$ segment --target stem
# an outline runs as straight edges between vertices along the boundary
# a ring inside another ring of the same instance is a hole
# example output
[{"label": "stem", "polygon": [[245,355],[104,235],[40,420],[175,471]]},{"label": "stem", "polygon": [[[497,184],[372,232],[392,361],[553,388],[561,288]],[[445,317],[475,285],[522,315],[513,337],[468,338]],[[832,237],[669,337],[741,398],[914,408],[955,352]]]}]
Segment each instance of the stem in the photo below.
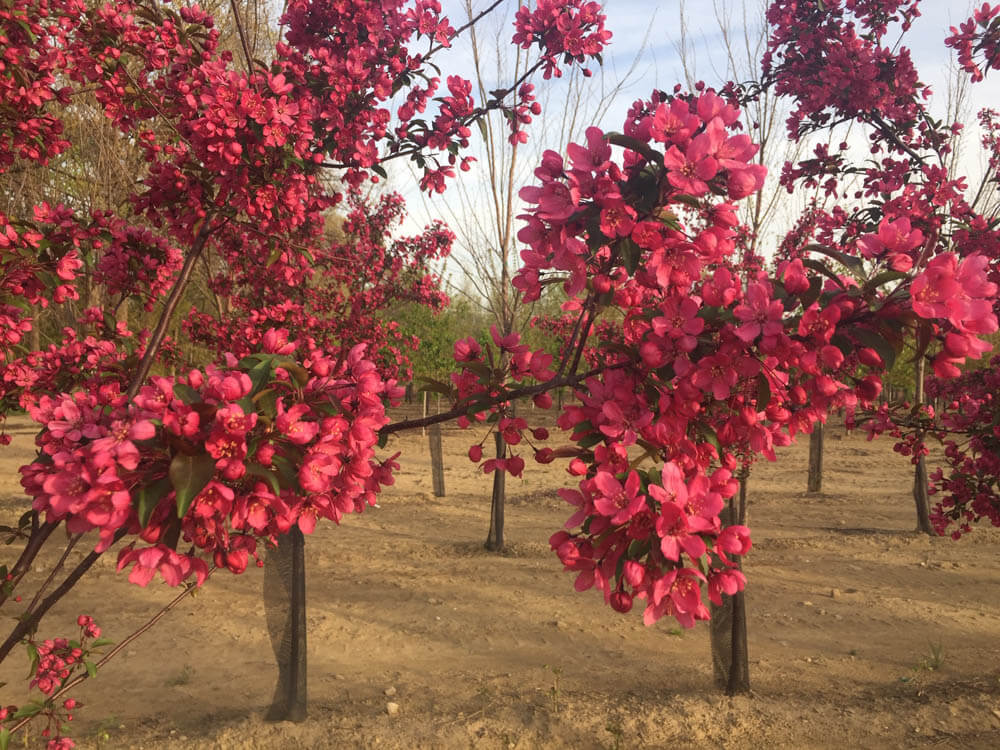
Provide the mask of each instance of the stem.
[{"label": "stem", "polygon": [[[523,397],[531,396],[568,385],[576,385],[590,377],[605,371],[624,368],[632,362],[621,362],[590,370],[579,374],[554,378],[543,383],[532,386],[527,386],[507,391],[494,398],[494,403],[500,403]],[[387,425],[379,431],[380,436],[428,426],[453,420],[466,414],[470,404],[457,406],[446,412],[417,419],[404,420]]]},{"label": "stem", "polygon": [[911,147],[904,143],[899,137],[879,115],[875,114],[870,114],[871,121],[880,128],[883,134],[893,145],[919,164],[923,165],[925,158],[919,154]]},{"label": "stem", "polygon": [[203,250],[212,232],[207,217],[196,235],[193,246],[185,260],[179,276],[173,287],[131,383],[127,391],[127,397],[129,401],[134,399],[139,389],[149,374],[174,312],[187,286],[194,267]]},{"label": "stem", "polygon": [[[26,545],[10,574],[12,577],[11,592],[15,589],[29,569],[34,559],[47,539],[58,524],[51,521],[38,526],[38,514],[36,510],[32,517],[32,532]],[[0,606],[7,600],[7,595],[1,595],[0,600]]]},{"label": "stem", "polygon": [[248,71],[248,78],[253,76],[253,68],[252,57],[246,35],[239,12],[236,0],[230,0],[230,5],[233,15],[235,24],[237,28]]},{"label": "stem", "polygon": [[570,375],[575,374],[584,350],[588,336],[596,314],[591,297],[588,301],[589,308],[586,319],[581,329],[576,351],[570,369]]},{"label": "stem", "polygon": [[[465,31],[473,26],[480,20],[494,10],[505,1],[503,0],[496,0],[492,4],[462,26],[458,28],[450,39],[455,39]],[[429,50],[427,57],[438,51],[446,45],[440,43]]]},{"label": "stem", "polygon": [[[503,108],[502,98],[495,98],[487,102],[460,120],[462,126],[468,126],[479,119],[485,116],[494,110]],[[424,152],[425,146],[415,144],[408,148],[401,148],[386,155],[379,157],[377,163],[382,165],[386,162],[415,154]],[[505,97],[515,91],[533,75],[542,66],[542,59],[535,63],[508,88],[503,90],[502,96]],[[325,161],[318,164],[321,167],[331,169],[345,169],[359,166],[348,162],[333,162]]]},{"label": "stem", "polygon": [[75,534],[70,540],[60,558],[50,572],[48,576],[36,592],[26,611],[29,612],[36,606],[44,591],[52,581],[61,569],[71,551],[82,537],[82,534]]},{"label": "stem", "polygon": [[582,322],[587,314],[587,310],[583,309],[575,324],[570,338],[565,346],[557,376],[561,377],[564,373],[570,358],[569,354],[575,345],[577,336],[580,330]]},{"label": "stem", "polygon": [[[199,588],[195,583],[189,583],[186,588],[143,625],[118,644],[95,664],[96,669],[100,668],[153,626],[186,597],[190,595]],[[79,674],[64,684],[49,697],[46,701],[54,701],[67,692],[89,678],[87,671]],[[31,721],[35,717],[25,717],[10,729],[11,733],[16,732]],[[208,577],[217,568],[213,567],[208,571]]]},{"label": "stem", "polygon": [[[47,611],[63,597],[90,568],[103,552],[92,551],[80,562],[60,585],[47,597],[42,601],[37,610],[27,613],[19,620],[6,640],[0,647],[0,662],[3,662],[12,649],[30,632],[34,629]],[[121,528],[115,534],[112,544],[116,543],[127,534],[127,528]]]}]

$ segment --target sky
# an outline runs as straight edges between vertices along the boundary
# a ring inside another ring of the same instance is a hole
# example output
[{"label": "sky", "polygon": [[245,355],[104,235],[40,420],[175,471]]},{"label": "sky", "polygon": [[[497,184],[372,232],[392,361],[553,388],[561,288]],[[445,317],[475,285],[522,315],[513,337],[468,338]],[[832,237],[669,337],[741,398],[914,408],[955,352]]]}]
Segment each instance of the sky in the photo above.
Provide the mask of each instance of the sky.
[{"label": "sky", "polygon": [[[605,0],[606,25],[614,35],[604,58],[603,75],[608,82],[618,81],[629,72],[623,92],[618,95],[599,124],[606,130],[619,130],[629,105],[636,99],[647,97],[654,88],[671,89],[675,83],[686,81],[679,47],[686,45],[689,64],[694,80],[703,79],[709,86],[720,86],[729,78],[717,13],[727,17],[732,36],[741,40],[745,32],[755,39],[763,23],[764,0]],[[932,113],[945,112],[950,50],[942,44],[950,26],[957,25],[971,14],[971,4],[963,0],[923,0],[920,16],[902,43],[909,48],[922,81],[930,85],[935,94],[931,104]],[[450,223],[478,223],[484,209],[459,193],[476,194],[483,179],[480,169],[459,175],[465,190],[448,189],[443,196],[423,197],[414,186],[414,173],[397,167],[390,175],[390,186],[405,195],[411,214],[402,231],[412,234],[434,217],[443,217]],[[1000,98],[1000,74],[971,87],[968,129],[973,138],[979,138],[974,113],[984,106],[994,106]],[[448,71],[469,75],[472,64],[467,37],[457,40],[445,61]],[[505,20],[495,19],[480,24],[482,36],[493,34],[508,43],[513,30],[512,15]],[[445,11],[456,28],[465,22],[464,0],[441,0]],[[966,173],[979,174],[974,142],[961,166]],[[533,146],[540,150],[553,135],[547,124],[544,132],[530,132]],[[683,8],[687,20],[686,39],[682,39],[680,16]],[[473,9],[487,8],[490,0],[473,0]],[[524,173],[525,185],[531,181],[530,170]],[[517,3],[508,3],[510,15]],[[454,252],[464,252],[460,245]]]}]

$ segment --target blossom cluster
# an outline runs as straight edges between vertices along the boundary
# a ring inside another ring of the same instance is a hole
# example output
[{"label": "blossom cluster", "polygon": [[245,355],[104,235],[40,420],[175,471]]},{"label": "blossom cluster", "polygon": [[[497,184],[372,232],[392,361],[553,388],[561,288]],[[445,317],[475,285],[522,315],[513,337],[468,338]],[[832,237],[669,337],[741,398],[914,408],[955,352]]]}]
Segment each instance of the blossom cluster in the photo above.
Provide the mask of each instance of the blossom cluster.
[{"label": "blossom cluster", "polygon": [[318,518],[335,520],[373,503],[380,485],[391,483],[393,461],[378,461],[374,454],[378,431],[386,422],[383,400],[400,397],[394,381],[384,381],[358,345],[338,362],[313,349],[301,363],[291,358],[296,348],[282,331],[270,331],[263,339],[265,353],[238,359],[230,355],[225,366],[193,371],[177,378],[157,377],[130,403],[113,390],[42,398],[29,412],[43,428],[37,439],[41,452],[38,460],[22,469],[22,482],[36,509],[50,521],[65,521],[69,532],[99,531],[98,552],[126,533],[138,535],[141,544],[131,543],[119,552],[119,568],[131,567],[130,580],[145,586],[157,572],[172,586],[194,576],[199,585],[207,575],[209,562],[242,573],[261,539],[273,541],[295,524],[310,534]]},{"label": "blossom cluster", "polygon": [[971,523],[983,520],[1000,527],[1000,431],[996,421],[998,389],[1000,385],[1000,357],[993,357],[987,366],[970,372],[951,380],[936,380],[929,383],[928,394],[944,402],[938,422],[942,430],[945,466],[937,469],[930,476],[931,492],[938,499],[930,519],[940,535],[949,531],[956,538],[971,530]]},{"label": "blossom cluster", "polygon": [[[645,601],[646,622],[671,614],[686,626],[709,615],[700,594],[704,585],[711,600],[742,589],[743,577],[733,560],[751,547],[747,530],[738,524],[723,528],[718,516],[738,486],[736,478],[757,455],[774,459],[774,450],[836,409],[873,405],[881,390],[879,374],[895,357],[902,331],[932,320],[955,338],[948,357],[978,357],[985,348],[977,337],[998,327],[988,308],[997,294],[983,257],[972,253],[962,259],[941,251],[929,261],[921,232],[891,213],[848,246],[832,242],[836,216],[818,217],[818,236],[837,247],[814,243],[781,260],[773,273],[741,261],[736,202],[760,188],[765,169],[752,161],[757,146],[737,131],[738,111],[733,102],[708,89],[692,96],[659,94],[634,106],[621,136],[589,128],[586,143],[568,147],[568,162],[548,151],[536,173],[541,184],[521,191],[531,208],[522,233],[524,265],[513,283],[530,299],[538,297],[543,283],[561,279],[570,299],[563,308],[589,327],[592,308],[617,307],[621,322],[616,336],[605,327],[601,366],[577,388],[580,403],[566,406],[558,421],[576,447],[559,451],[572,457],[568,471],[580,477],[578,489],[562,492],[576,512],[551,542],[567,569],[577,572],[577,588],[598,587],[614,608],[627,611],[637,598]],[[658,468],[641,469],[648,457]],[[619,162],[612,146],[624,148]]]},{"label": "blossom cluster", "polygon": [[0,727],[6,732],[10,731],[4,724],[41,716],[45,718],[47,723],[40,733],[48,750],[70,750],[76,746],[75,742],[61,733],[66,730],[63,723],[74,720],[73,712],[83,705],[74,698],[63,698],[60,705],[56,704],[69,680],[83,668],[92,674],[96,668],[90,659],[95,650],[110,642],[101,638],[101,630],[90,615],[79,615],[76,622],[80,630],[78,638],[70,639],[62,637],[38,641],[33,638],[26,639],[31,665],[32,678],[29,687],[38,689],[45,698],[27,703],[20,707],[14,706],[0,707]]},{"label": "blossom cluster", "polygon": [[[1000,5],[983,4],[976,8],[973,15],[957,27],[950,27],[951,35],[945,41],[946,45],[956,50],[959,63],[965,71],[969,73],[972,81],[977,82],[983,80],[986,71],[1000,67]],[[977,55],[982,59],[977,61]]]},{"label": "blossom cluster", "polygon": [[[799,122],[809,122],[809,128],[834,127],[839,117],[853,118],[850,107],[840,99],[863,104],[856,117],[869,126],[872,158],[861,164],[851,162],[844,143],[835,154],[825,152],[785,168],[783,178],[787,188],[822,184],[828,195],[838,196],[843,180],[843,196],[867,201],[855,210],[812,211],[809,230],[796,241],[800,248],[815,238],[855,264],[872,261],[885,264],[878,279],[895,287],[888,301],[910,307],[913,318],[900,324],[891,339],[910,339],[917,358],[928,360],[932,367],[924,386],[939,408],[916,404],[883,404],[877,411],[864,413],[870,435],[889,433],[897,439],[895,450],[915,462],[928,454],[927,437],[938,436],[945,448],[945,466],[931,473],[930,490],[939,500],[930,520],[939,533],[963,534],[980,518],[996,523],[997,513],[994,383],[990,366],[974,366],[992,346],[983,336],[997,331],[997,290],[1000,283],[1000,232],[981,203],[982,191],[969,197],[966,178],[944,170],[963,124],[936,121],[929,113],[923,92],[915,82],[905,47],[878,47],[889,22],[898,22],[904,31],[917,12],[917,3],[880,0],[869,3],[774,2],[769,13],[776,26],[767,63],[781,91],[797,98]],[[1000,25],[1000,7],[984,3],[944,41],[957,52],[960,64],[975,82],[996,65]],[[984,186],[997,179],[996,113],[987,109],[979,113],[986,172],[981,178]],[[849,39],[881,60],[878,67],[828,65]],[[874,71],[876,80],[891,85],[866,102],[855,102],[863,93],[874,91],[865,77]],[[819,76],[837,76],[839,84],[824,91],[815,85]],[[861,174],[861,189],[842,178]],[[830,38],[825,42],[809,33],[808,25]],[[911,85],[898,85],[902,74]]]},{"label": "blossom cluster", "polygon": [[543,74],[545,79],[561,76],[560,59],[564,62],[585,62],[587,58],[598,57],[613,35],[603,26],[606,18],[599,3],[589,0],[539,0],[533,8],[529,5],[522,5],[516,13],[513,43],[527,49],[536,43],[541,47],[545,65]]},{"label": "blossom cluster", "polygon": [[867,2],[832,0],[774,0],[766,11],[769,28],[768,48],[762,62],[764,75],[776,81],[775,93],[795,98],[796,106],[787,120],[789,136],[796,140],[805,132],[823,127],[830,123],[856,119],[866,120],[874,112],[891,121],[901,123],[914,121],[919,108],[917,102],[923,88],[907,48],[892,49],[883,41],[892,22],[897,22],[904,31],[919,14],[919,0],[874,0]]},{"label": "blossom cluster", "polygon": [[[515,332],[503,335],[494,324],[490,329],[492,342],[483,346],[473,337],[457,340],[454,345],[453,354],[458,370],[450,375],[451,385],[437,384],[465,413],[456,420],[460,427],[467,428],[474,421],[489,421],[504,440],[502,455],[482,461],[484,443],[489,435],[469,449],[469,460],[481,465],[484,472],[505,471],[520,478],[525,467],[525,460],[518,452],[523,442],[534,450],[537,458],[540,451],[530,442],[548,440],[548,431],[542,427],[530,428],[526,419],[514,415],[511,405],[500,395],[513,384],[531,381],[543,383],[554,379],[553,356],[541,349],[533,351],[520,341],[520,335]],[[543,390],[533,396],[534,405],[546,410],[552,406],[551,394]]]}]

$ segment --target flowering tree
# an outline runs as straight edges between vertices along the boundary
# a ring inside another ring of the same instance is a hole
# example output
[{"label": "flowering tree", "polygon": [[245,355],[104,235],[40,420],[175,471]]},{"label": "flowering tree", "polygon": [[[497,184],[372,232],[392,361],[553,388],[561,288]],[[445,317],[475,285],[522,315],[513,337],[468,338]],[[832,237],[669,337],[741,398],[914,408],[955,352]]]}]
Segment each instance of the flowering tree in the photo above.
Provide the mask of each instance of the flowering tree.
[{"label": "flowering tree", "polygon": [[[994,266],[998,239],[990,221],[963,200],[960,181],[947,178],[941,164],[949,149],[949,129],[930,119],[905,46],[894,53],[881,44],[891,24],[906,29],[917,3],[775,2],[768,11],[772,32],[762,82],[795,103],[788,125],[793,139],[850,121],[868,128],[873,159],[860,167],[851,163],[846,144],[834,155],[819,145],[813,158],[787,165],[781,178],[787,187],[821,185],[837,206],[809,212],[782,245],[774,274],[746,268],[732,203],[756,191],[763,177],[748,136],[732,133],[741,91],[666,96],[636,104],[621,136],[590,130],[587,143],[571,147],[568,162],[550,152],[535,174],[542,183],[521,193],[534,206],[519,237],[529,246],[516,284],[529,299],[538,296],[541,284],[562,281],[577,322],[563,333],[572,350],[570,373],[587,353],[587,335],[604,310],[614,307],[622,317],[604,316],[603,344],[579,393],[583,405],[566,408],[559,420],[577,444],[569,471],[582,477],[578,489],[562,493],[577,512],[551,542],[581,589],[598,586],[611,606],[626,612],[641,598],[647,623],[669,613],[685,624],[709,617],[700,592],[706,583],[710,600],[742,589],[744,577],[730,559],[750,548],[745,527],[720,527],[718,514],[736,489],[734,473],[818,422],[834,407],[873,409],[881,388],[879,375],[909,340],[918,341],[917,358],[929,356],[937,377],[953,377],[967,357],[978,358],[989,346],[979,337],[996,330]],[[966,486],[954,513],[985,507],[984,490],[996,486],[984,434],[951,480]],[[460,395],[493,388],[469,373],[454,381]],[[466,345],[456,357],[479,366],[492,360]],[[871,427],[908,424],[885,407]],[[979,412],[988,391],[962,401],[967,415]],[[910,452],[923,453],[922,428],[912,435]],[[656,459],[652,470],[641,468],[645,457]],[[519,427],[501,418],[498,429]],[[860,189],[846,181],[857,175]]]},{"label": "flowering tree", "polygon": [[[803,183],[822,185],[827,194],[844,201],[833,211],[812,213],[809,234],[796,237],[799,248],[814,233],[824,247],[855,256],[857,264],[888,256],[890,269],[900,276],[925,267],[926,271],[909,289],[915,314],[921,319],[910,336],[917,366],[916,405],[884,405],[869,424],[872,433],[887,429],[902,439],[895,448],[917,464],[915,491],[921,528],[940,532],[954,520],[966,531],[971,520],[991,514],[969,510],[970,503],[983,510],[996,504],[989,449],[991,411],[986,389],[990,369],[976,370],[954,382],[966,357],[979,359],[990,345],[969,335],[993,331],[996,314],[995,290],[999,277],[995,208],[985,201],[997,179],[995,116],[989,109],[980,114],[987,167],[976,190],[967,190],[968,178],[954,172],[953,147],[964,127],[961,122],[940,121],[931,116],[927,103],[929,90],[919,81],[906,47],[889,49],[883,42],[890,33],[905,32],[919,12],[917,2],[884,2],[863,6],[833,4],[806,14],[799,3],[774,3],[768,15],[775,29],[767,65],[778,89],[793,97],[798,109],[788,123],[793,138],[847,121],[866,127],[872,156],[863,164],[853,160],[845,143],[835,153],[818,146],[813,158],[788,166],[781,177],[789,190]],[[985,5],[944,41],[956,50],[963,69],[975,83],[995,61],[999,9]],[[951,478],[938,471],[931,490],[947,495],[930,517],[926,503],[927,474],[923,466],[928,431],[944,439]],[[925,360],[934,372],[926,381],[929,394],[944,402],[943,414],[922,405]]]},{"label": "flowering tree", "polygon": [[[198,5],[122,1],[91,8],[81,2],[23,0],[0,12],[3,23],[3,108],[0,169],[48,168],[77,145],[65,138],[60,114],[82,93],[93,94],[111,123],[142,150],[147,166],[123,215],[93,214],[72,205],[38,205],[27,215],[0,217],[3,240],[3,413],[21,406],[42,426],[39,458],[22,472],[33,506],[13,533],[24,541],[23,554],[4,571],[3,603],[13,607],[35,558],[64,523],[73,545],[89,530],[100,537],[94,550],[62,578],[56,568],[27,605],[0,650],[3,659],[108,548],[131,537],[118,554],[119,564],[140,585],[159,574],[169,583],[202,582],[214,566],[243,571],[263,540],[273,540],[293,526],[309,531],[319,516],[336,519],[373,501],[378,487],[390,481],[393,462],[373,454],[386,405],[400,395],[391,374],[367,357],[390,356],[391,333],[372,325],[352,340],[344,332],[371,322],[386,293],[438,301],[417,268],[447,247],[448,235],[436,227],[404,248],[383,238],[399,208],[390,201],[379,206],[374,226],[355,204],[350,261],[322,238],[324,212],[340,201],[321,173],[334,168],[349,188],[378,177],[386,159],[413,158],[427,190],[442,190],[478,117],[502,107],[521,123],[534,102],[517,81],[477,107],[464,80],[450,76],[442,95],[431,62],[455,34],[435,0],[408,2],[297,2],[288,4],[282,20],[285,35],[266,64],[220,51],[214,22]],[[219,323],[233,338],[210,337],[199,314],[189,317],[191,334],[218,347],[217,363],[172,378],[161,375],[172,320],[198,261],[209,254],[228,271],[215,283],[238,315]],[[520,15],[517,44],[537,50],[534,68],[554,76],[562,65],[598,51],[607,37],[596,4],[544,5]],[[84,258],[111,299],[138,298],[155,316],[152,330],[134,329],[100,309],[88,309],[58,345],[28,353],[21,344],[37,308],[73,298]],[[45,649],[69,650],[52,678],[48,659],[38,664],[43,700],[4,714],[4,738],[36,714],[55,720],[71,709],[54,701],[68,689],[85,649],[59,641]],[[326,336],[299,336],[314,320],[326,322]],[[293,331],[267,329],[276,315]],[[291,288],[309,290],[289,300]]]},{"label": "flowering tree", "polygon": [[[971,523],[985,519],[995,526],[1000,526],[1000,444],[997,426],[997,370],[1000,360],[994,356],[987,367],[978,368],[954,379],[947,377],[956,374],[948,357],[956,353],[954,341],[949,347],[946,339],[943,360],[935,366],[935,378],[928,383],[928,393],[940,401],[943,408],[926,426],[944,442],[946,469],[940,469],[931,476],[931,491],[940,498],[930,518],[938,534],[950,531],[955,539],[971,529]],[[975,214],[958,229],[958,236],[971,247],[978,245],[991,260],[989,271],[992,283],[1000,283],[1000,271],[996,258],[1000,234],[997,230],[997,207],[987,205],[984,199],[993,194],[1000,179],[1000,114],[988,108],[978,114],[983,133],[981,144],[986,155],[988,167],[971,202]],[[981,81],[987,71],[1000,66],[1000,6],[984,4],[971,17],[952,32],[946,43],[957,51],[959,61],[974,83]],[[905,440],[898,448],[905,451],[915,441]],[[993,315],[998,314],[998,303],[994,302]]]},{"label": "flowering tree", "polygon": [[[393,432],[445,419],[491,419],[508,447],[482,467],[521,475],[528,452],[543,462],[565,455],[577,485],[561,492],[574,514],[550,542],[580,591],[596,586],[615,610],[626,612],[640,599],[647,624],[669,615],[687,627],[710,616],[706,604],[745,587],[738,560],[752,544],[746,526],[719,522],[742,466],[788,442],[836,407],[872,404],[880,391],[879,373],[905,333],[945,343],[940,373],[983,351],[980,335],[996,330],[988,244],[956,231],[947,243],[929,239],[957,204],[957,185],[932,180],[907,188],[892,157],[868,178],[901,194],[871,211],[871,225],[848,222],[842,209],[816,219],[821,244],[796,248],[771,271],[743,267],[736,204],[757,192],[766,178],[750,136],[740,131],[737,89],[660,92],[632,106],[621,134],[590,128],[566,156],[547,151],[535,173],[540,184],[524,188],[523,267],[512,282],[527,301],[539,298],[543,284],[562,283],[575,320],[560,358],[521,345],[518,334],[493,330],[492,342],[456,341],[451,410],[435,417],[390,424],[384,408],[402,395],[392,376],[373,361],[388,338],[309,335],[269,327],[278,314],[300,326],[359,315],[372,282],[329,264],[341,256],[322,240],[323,215],[340,200],[319,175],[335,167],[348,187],[376,177],[387,159],[412,158],[427,190],[443,190],[479,116],[504,107],[519,132],[535,103],[520,79],[476,106],[467,80],[449,76],[434,117],[422,117],[441,84],[429,62],[455,34],[435,0],[295,0],[283,15],[284,36],[266,65],[218,51],[212,20],[199,7],[121,0],[93,9],[76,0],[15,0],[0,16],[5,36],[0,166],[49,165],[73,145],[62,136],[59,112],[80,89],[92,90],[111,121],[141,146],[148,166],[126,216],[88,215],[72,206],[37,206],[31,216],[0,217],[4,294],[3,404],[23,406],[40,426],[38,459],[21,470],[32,508],[13,532],[25,545],[7,572],[0,602],[10,607],[40,551],[64,523],[72,545],[93,530],[96,548],[62,578],[57,563],[0,646],[0,660],[31,635],[46,612],[113,545],[132,582],[200,585],[215,567],[242,572],[264,542],[371,505],[397,464],[376,454],[377,442]],[[833,116],[875,126],[881,147],[907,156],[937,131],[921,127],[904,84],[913,80],[903,50],[889,60],[878,42],[891,13],[911,14],[917,3],[784,0],[771,5],[772,47],[766,62],[775,90],[798,99],[794,127],[821,127]],[[216,362],[172,377],[161,373],[168,327],[199,257],[210,252],[232,271],[244,349],[208,335],[198,316],[189,317],[191,331],[219,348]],[[513,42],[538,54],[528,70],[558,76],[562,65],[597,57],[610,36],[596,2],[542,0],[518,11]],[[157,314],[152,331],[131,329],[102,310],[88,310],[59,346],[27,355],[19,346],[35,307],[70,298],[85,253],[112,294],[140,298]],[[56,721],[74,707],[55,702],[80,678],[97,631],[83,619],[81,640],[42,642],[34,672],[44,699],[3,715],[7,733],[41,713]],[[504,412],[506,401],[526,395],[549,407],[549,389],[575,385],[580,399],[558,416],[571,444],[557,450],[536,446],[548,433]],[[301,294],[287,311],[270,311],[317,277],[316,268],[334,272],[344,297]],[[392,269],[385,239],[356,225],[359,254]],[[605,333],[600,358],[584,359],[596,327]],[[808,164],[790,168],[786,179],[820,179]],[[845,86],[858,59],[866,86]],[[444,248],[443,234],[431,229],[428,253]]]}]

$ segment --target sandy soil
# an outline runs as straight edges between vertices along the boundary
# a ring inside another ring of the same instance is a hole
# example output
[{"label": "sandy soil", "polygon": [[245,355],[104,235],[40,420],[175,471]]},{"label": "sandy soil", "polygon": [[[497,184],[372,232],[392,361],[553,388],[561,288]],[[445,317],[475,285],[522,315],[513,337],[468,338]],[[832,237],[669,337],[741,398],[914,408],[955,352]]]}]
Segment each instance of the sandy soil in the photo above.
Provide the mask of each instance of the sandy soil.
[{"label": "sandy soil", "polygon": [[[981,529],[959,542],[914,534],[910,465],[891,451],[891,443],[830,432],[823,494],[806,495],[806,445],[785,449],[778,463],[757,466],[749,488],[754,547],[747,560],[752,696],[729,699],[713,688],[706,626],[682,632],[670,620],[645,629],[638,612],[618,616],[593,592],[577,594],[545,542],[568,516],[555,491],[565,477],[561,468],[530,465],[525,481],[508,480],[507,554],[485,554],[489,482],[464,456],[471,434],[445,431],[447,498],[433,498],[426,439],[418,434],[396,439],[389,448],[405,452],[397,484],[372,511],[320,529],[307,541],[309,621],[309,720],[301,724],[263,722],[276,674],[261,604],[262,571],[216,575],[196,598],[187,601],[76,694],[87,706],[79,712],[74,734],[84,747],[117,748],[529,748],[1000,747],[1000,530]],[[171,597],[163,584],[141,589],[116,576],[108,559],[45,621],[44,635],[70,632],[76,612],[92,613],[111,638],[123,638]],[[17,512],[17,466],[31,455],[31,433],[15,424],[15,444],[0,454],[0,507],[7,518]],[[3,669],[3,703],[20,702],[25,665],[15,658]]]}]

